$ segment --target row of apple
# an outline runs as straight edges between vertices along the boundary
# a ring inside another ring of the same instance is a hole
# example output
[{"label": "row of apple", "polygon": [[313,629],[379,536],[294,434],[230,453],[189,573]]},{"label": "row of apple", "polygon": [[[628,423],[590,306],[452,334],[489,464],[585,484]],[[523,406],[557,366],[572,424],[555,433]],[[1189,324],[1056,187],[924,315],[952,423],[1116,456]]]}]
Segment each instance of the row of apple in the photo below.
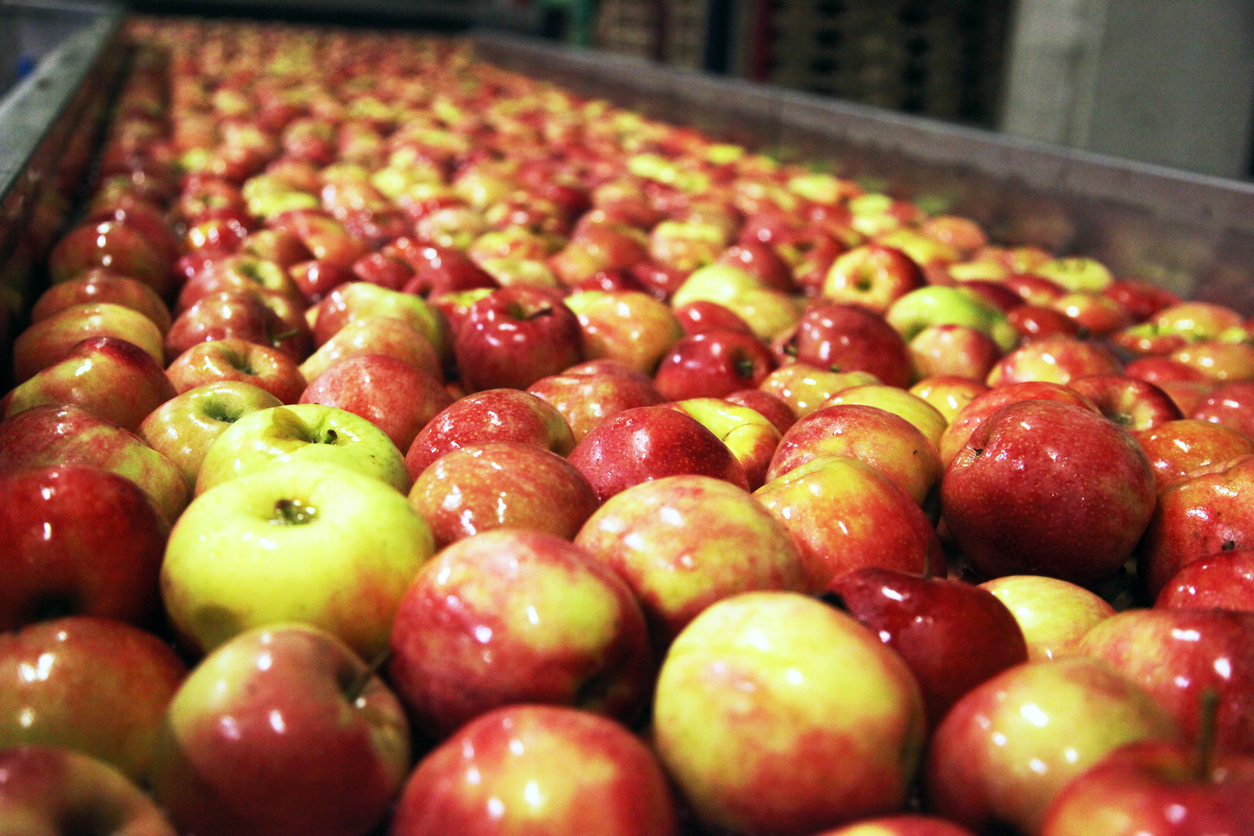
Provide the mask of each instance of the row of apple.
[{"label": "row of apple", "polygon": [[[1225,815],[1246,830],[1254,730],[1249,489],[1254,352],[1241,314],[1113,276],[1095,260],[990,244],[978,225],[668,125],[485,65],[454,40],[143,18],[131,24],[138,55],[104,145],[92,198],[48,258],[50,284],[12,348],[15,385],[0,403],[0,541],[7,578],[0,594],[0,743],[69,745],[92,758],[41,748],[7,749],[0,804],[12,819],[134,820],[135,832],[396,834],[465,832],[816,833],[889,814],[888,832],[944,835],[1009,827],[1027,834],[1093,833],[1099,805],[1155,805],[1203,823]],[[1154,810],[1127,814],[1149,834]]]}]

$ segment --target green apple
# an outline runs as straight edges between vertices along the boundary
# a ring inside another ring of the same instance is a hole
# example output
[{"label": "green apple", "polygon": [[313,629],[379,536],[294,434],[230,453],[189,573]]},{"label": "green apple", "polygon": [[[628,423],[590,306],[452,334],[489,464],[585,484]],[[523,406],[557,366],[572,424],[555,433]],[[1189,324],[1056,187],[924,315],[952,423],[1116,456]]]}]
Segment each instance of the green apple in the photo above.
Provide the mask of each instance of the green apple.
[{"label": "green apple", "polygon": [[895,300],[885,314],[886,319],[908,342],[926,327],[944,324],[956,324],[974,328],[988,334],[1004,352],[1012,351],[1019,343],[1019,334],[1000,310],[972,289],[963,287],[931,285],[914,290]]},{"label": "green apple", "polygon": [[379,479],[319,460],[283,463],[237,478],[200,494],[188,507],[171,531],[161,572],[162,596],[173,626],[193,647],[206,652],[246,629],[280,621],[307,621],[336,635],[368,659],[386,647],[396,607],[415,574],[435,550],[427,523],[411,508],[406,496]]},{"label": "green apple", "polygon": [[205,453],[196,481],[196,495],[229,480],[287,462],[326,463],[338,465],[378,479],[403,494],[408,493],[412,483],[402,454],[384,431],[365,418],[336,407],[319,404],[295,404],[262,409],[246,414],[221,433]]},{"label": "green apple", "polygon": [[660,757],[701,825],[749,833],[813,833],[854,819],[903,810],[925,740],[923,707],[919,687],[903,659],[851,616],[812,597],[792,592],[745,592],[712,604],[689,623],[672,643],[660,670],[655,696],[654,739]]}]

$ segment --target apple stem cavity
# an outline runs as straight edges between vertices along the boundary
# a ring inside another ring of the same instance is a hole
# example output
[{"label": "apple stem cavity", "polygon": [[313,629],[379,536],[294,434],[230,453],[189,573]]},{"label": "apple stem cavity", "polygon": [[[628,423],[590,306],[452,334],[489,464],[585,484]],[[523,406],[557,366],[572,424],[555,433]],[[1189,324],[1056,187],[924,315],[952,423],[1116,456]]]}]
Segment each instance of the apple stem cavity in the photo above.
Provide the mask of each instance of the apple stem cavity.
[{"label": "apple stem cavity", "polygon": [[366,667],[351,680],[344,691],[344,696],[350,705],[356,703],[361,697],[370,681],[382,668],[391,656],[391,648],[385,648],[375,656]]},{"label": "apple stem cavity", "polygon": [[275,510],[272,522],[283,525],[302,525],[312,523],[317,515],[317,511],[314,507],[305,505],[300,499],[279,499],[275,504]]},{"label": "apple stem cavity", "polygon": [[1219,705],[1219,694],[1217,688],[1209,687],[1204,689],[1199,698],[1199,727],[1194,751],[1193,776],[1198,781],[1209,781],[1213,767],[1213,759],[1216,742],[1217,717]]}]

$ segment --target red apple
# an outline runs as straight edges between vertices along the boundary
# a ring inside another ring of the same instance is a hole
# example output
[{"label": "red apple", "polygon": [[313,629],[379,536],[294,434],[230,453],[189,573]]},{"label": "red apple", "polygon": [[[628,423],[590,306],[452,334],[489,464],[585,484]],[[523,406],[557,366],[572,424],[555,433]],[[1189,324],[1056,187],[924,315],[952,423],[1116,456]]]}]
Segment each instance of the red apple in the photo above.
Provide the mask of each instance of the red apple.
[{"label": "red apple", "polygon": [[302,362],[313,349],[312,338],[308,327],[302,320],[298,323],[285,319],[256,291],[226,291],[201,297],[176,318],[165,338],[165,355],[171,362],[188,349],[200,343],[231,338],[239,339],[280,350],[297,363]]},{"label": "red apple", "polygon": [[561,706],[516,705],[494,710],[471,721],[422,759],[405,784],[389,829],[390,836],[436,836],[498,832],[503,828],[519,836],[679,836],[679,817],[668,779],[649,747],[617,722],[594,713]]},{"label": "red apple", "polygon": [[637,720],[651,693],[655,668],[644,615],[624,579],[566,538],[535,530],[500,529],[465,538],[444,550],[420,571],[400,602],[390,639],[389,677],[419,730],[440,740],[480,715],[513,703],[561,705],[600,713],[627,723]]},{"label": "red apple", "polygon": [[909,341],[909,347],[912,363],[913,379],[918,380],[928,377],[947,376],[964,377],[983,381],[1003,355],[1001,349],[993,339],[984,332],[969,326],[953,324],[944,324],[925,327]]},{"label": "red apple", "polygon": [[722,397],[740,389],[756,388],[779,364],[767,345],[751,334],[727,329],[713,329],[679,339],[663,357],[654,376],[654,385],[668,401],[702,397]]},{"label": "red apple", "polygon": [[527,391],[548,403],[561,414],[569,426],[576,442],[583,438],[603,421],[627,409],[663,404],[667,399],[656,388],[650,379],[621,364],[583,363],[567,369],[561,373],[541,378],[528,387]]},{"label": "red apple", "polygon": [[925,284],[924,275],[918,263],[899,248],[878,243],[867,243],[855,247],[836,257],[829,268],[821,289],[821,295],[824,299],[843,304],[858,305],[879,313],[885,312],[894,300]]},{"label": "red apple", "polygon": [[922,691],[929,728],[935,728],[954,703],[968,691],[1002,671],[1029,659],[1024,635],[1011,611],[991,592],[958,580],[926,578],[886,568],[867,567],[836,576],[827,587],[837,596],[842,607],[879,636],[880,640],[900,653],[910,667]]},{"label": "red apple", "polygon": [[109,302],[91,302],[71,306],[22,330],[11,343],[13,381],[20,384],[41,370],[62,360],[83,340],[98,337],[111,337],[126,341],[138,347],[164,366],[163,336],[157,325],[145,315],[133,309]]},{"label": "red apple", "polygon": [[1013,403],[1029,400],[1049,399],[1084,407],[1095,413],[1099,413],[1097,406],[1073,389],[1061,384],[1046,382],[1026,382],[994,388],[973,398],[954,415],[942,436],[939,451],[942,460],[947,466],[967,443],[974,430],[996,411]]},{"label": "red apple", "polygon": [[1214,608],[1254,612],[1254,548],[1225,551],[1193,561],[1180,569],[1159,592],[1153,605],[1157,607],[1194,609]]},{"label": "red apple", "polygon": [[133,278],[102,268],[97,268],[80,274],[75,278],[51,286],[39,296],[30,312],[30,322],[36,323],[48,318],[67,308],[80,304],[106,302],[134,309],[148,317],[163,335],[169,329],[172,319],[170,311],[164,301],[151,286]]},{"label": "red apple", "polygon": [[912,368],[908,345],[901,335],[878,314],[856,305],[822,302],[803,314],[784,349],[787,355],[799,362],[838,372],[867,371],[885,384],[906,387],[911,381]]},{"label": "red apple", "polygon": [[780,398],[759,389],[750,388],[738,390],[728,394],[723,399],[733,404],[748,407],[758,412],[769,420],[782,435],[796,422],[797,418],[791,407]]},{"label": "red apple", "polygon": [[1254,439],[1229,427],[1196,419],[1179,419],[1166,422],[1142,431],[1134,431],[1134,437],[1146,452],[1153,468],[1157,487],[1160,492],[1172,484],[1194,473],[1236,457],[1254,453]]},{"label": "red apple", "polygon": [[1254,417],[1250,417],[1254,409],[1254,382],[1246,381],[1235,381],[1219,384],[1190,412],[1189,417],[1198,420],[1206,421],[1228,427],[1254,439]]},{"label": "red apple", "polygon": [[271,394],[281,403],[296,403],[307,384],[295,359],[278,348],[235,337],[225,337],[192,345],[172,360],[165,372],[176,392],[180,394],[207,384],[231,381],[251,384]]},{"label": "red apple", "polygon": [[462,384],[474,391],[495,388],[526,388],[541,378],[558,373],[582,360],[582,336],[577,316],[549,291],[535,287],[517,286],[495,290],[472,305],[457,333],[453,348]]},{"label": "red apple", "polygon": [[1159,387],[1146,381],[1119,374],[1105,374],[1077,378],[1066,384],[1095,404],[1103,415],[1132,432],[1141,432],[1184,417],[1175,402]]},{"label": "red apple", "polygon": [[88,269],[102,267],[139,280],[149,285],[163,298],[168,297],[172,289],[171,276],[172,260],[160,244],[146,239],[142,231],[134,225],[109,220],[98,222],[85,222],[76,226],[60,238],[48,257],[49,276],[54,283],[70,279]]},{"label": "red apple", "polygon": [[1012,383],[1033,382],[1051,382],[1065,385],[1076,378],[1093,375],[1122,374],[1122,365],[1112,351],[1100,343],[1084,341],[1066,336],[1055,336],[1034,341],[1011,352],[998,361],[985,381],[994,388]]},{"label": "red apple", "polygon": [[168,704],[187,672],[187,667],[168,644],[150,632],[111,618],[77,615],[37,622],[0,637],[0,750],[23,745],[64,746],[106,761],[137,782],[145,782],[158,732]]},{"label": "red apple", "polygon": [[392,692],[344,643],[309,625],[286,624],[246,631],[222,645],[197,665],[172,698],[156,748],[151,777],[154,798],[183,833],[263,836],[297,832],[311,836],[355,836],[368,832],[384,819],[410,765],[410,731],[402,707]]},{"label": "red apple", "polygon": [[675,308],[674,312],[686,334],[691,335],[715,329],[726,329],[752,335],[752,330],[742,318],[725,306],[709,300],[696,300]]},{"label": "red apple", "polygon": [[579,441],[567,458],[589,481],[601,502],[634,484],[673,475],[698,474],[723,479],[748,490],[747,478],[743,467],[728,447],[712,432],[694,418],[682,412],[661,406],[646,406],[624,410],[601,422]]}]

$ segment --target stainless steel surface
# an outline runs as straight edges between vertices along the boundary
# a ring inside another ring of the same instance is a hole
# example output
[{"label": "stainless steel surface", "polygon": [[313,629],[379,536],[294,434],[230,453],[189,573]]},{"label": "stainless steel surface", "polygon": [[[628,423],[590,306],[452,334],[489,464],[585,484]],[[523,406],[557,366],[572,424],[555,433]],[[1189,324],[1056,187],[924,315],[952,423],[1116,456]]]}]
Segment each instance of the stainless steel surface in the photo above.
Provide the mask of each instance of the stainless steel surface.
[{"label": "stainless steel surface", "polygon": [[474,35],[478,54],[493,63],[559,84],[582,95],[605,98],[666,121],[690,125],[788,159],[829,163],[846,175],[874,180],[890,191],[978,218],[1001,242],[1041,244],[1063,252],[1088,254],[1103,260],[1121,276],[1145,278],[1183,294],[1228,304],[1254,315],[1254,184],[1203,176],[1012,138],[743,81],[671,69],[648,61],[557,46],[485,30]]}]

